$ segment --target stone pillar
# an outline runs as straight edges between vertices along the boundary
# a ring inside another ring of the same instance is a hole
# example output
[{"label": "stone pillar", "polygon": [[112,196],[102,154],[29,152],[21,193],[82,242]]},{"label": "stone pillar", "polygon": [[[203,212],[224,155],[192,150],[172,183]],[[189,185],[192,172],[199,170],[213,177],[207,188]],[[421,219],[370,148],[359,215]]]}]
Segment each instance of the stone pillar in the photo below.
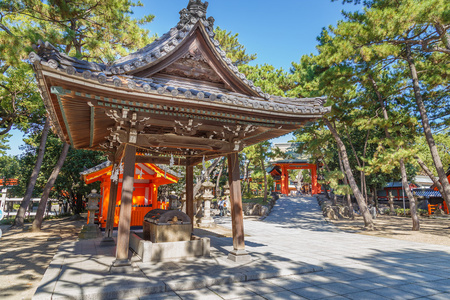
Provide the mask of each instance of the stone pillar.
[{"label": "stone pillar", "polygon": [[230,189],[231,210],[232,222],[233,244],[233,250],[228,254],[228,259],[238,262],[250,261],[251,259],[250,255],[246,252],[245,248],[244,233],[243,219],[242,202],[241,194],[240,177],[239,162],[238,153],[227,154],[228,164],[228,170]]},{"label": "stone pillar", "polygon": [[136,147],[131,145],[126,145],[125,149],[122,191],[120,210],[116,254],[116,259],[112,266],[125,266],[130,265],[130,261],[128,259],[129,246],[130,228],[131,219],[132,201],[134,186],[135,160],[136,156]]}]

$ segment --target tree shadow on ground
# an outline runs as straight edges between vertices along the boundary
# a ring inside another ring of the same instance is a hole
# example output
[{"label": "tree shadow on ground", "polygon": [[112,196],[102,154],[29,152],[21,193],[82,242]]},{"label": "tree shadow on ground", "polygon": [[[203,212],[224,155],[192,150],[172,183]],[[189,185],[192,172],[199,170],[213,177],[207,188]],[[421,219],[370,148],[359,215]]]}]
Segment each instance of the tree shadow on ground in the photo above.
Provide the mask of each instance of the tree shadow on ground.
[{"label": "tree shadow on ground", "polygon": [[20,229],[6,229],[0,241],[0,299],[8,299],[29,298],[33,293],[57,250],[60,241],[73,239],[81,227],[81,223],[77,221],[71,221],[67,219],[49,220],[43,223],[42,231],[38,233],[31,232]]}]

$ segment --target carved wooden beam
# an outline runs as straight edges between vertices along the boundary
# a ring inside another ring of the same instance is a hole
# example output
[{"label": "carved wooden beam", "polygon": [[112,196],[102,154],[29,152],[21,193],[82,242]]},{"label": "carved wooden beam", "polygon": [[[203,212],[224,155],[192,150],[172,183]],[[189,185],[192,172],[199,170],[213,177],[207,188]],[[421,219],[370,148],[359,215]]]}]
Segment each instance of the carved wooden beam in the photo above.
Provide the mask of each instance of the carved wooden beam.
[{"label": "carved wooden beam", "polygon": [[[161,147],[185,149],[201,150],[205,151],[222,152],[228,152],[241,151],[243,146],[240,142],[231,143],[227,141],[212,139],[188,136],[180,136],[173,134],[141,134],[136,135],[136,145],[143,147]],[[121,143],[126,143],[129,139],[129,133],[124,130],[118,130],[112,133],[117,136],[117,140]]]},{"label": "carved wooden beam", "polygon": [[114,163],[119,163],[123,157],[124,155],[125,144],[121,144],[117,147],[114,157]]},{"label": "carved wooden beam", "polygon": [[[167,157],[149,156],[145,156],[139,155],[137,156],[136,157],[136,163],[143,163],[160,164],[169,165],[170,163],[171,157]],[[186,159],[176,158],[174,158],[173,163],[175,165],[186,165]]]}]

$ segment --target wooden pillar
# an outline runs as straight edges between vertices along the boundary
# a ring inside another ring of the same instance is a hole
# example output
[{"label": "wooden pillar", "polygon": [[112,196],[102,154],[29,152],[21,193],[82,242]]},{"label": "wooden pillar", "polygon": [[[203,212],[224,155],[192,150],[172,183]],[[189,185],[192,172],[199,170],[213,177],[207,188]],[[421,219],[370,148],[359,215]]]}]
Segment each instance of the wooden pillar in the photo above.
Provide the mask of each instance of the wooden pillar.
[{"label": "wooden pillar", "polygon": [[228,169],[230,192],[230,198],[232,222],[233,244],[233,252],[232,250],[227,258],[236,261],[249,261],[250,257],[245,250],[243,216],[241,192],[239,162],[238,153],[227,154],[228,164]]},{"label": "wooden pillar", "polygon": [[130,264],[128,257],[129,246],[130,228],[131,219],[132,201],[134,185],[135,162],[136,156],[136,147],[128,144],[125,148],[122,192],[120,209],[116,255],[116,260],[114,263],[115,266],[126,265]]},{"label": "wooden pillar", "polygon": [[[110,184],[109,199],[108,206],[106,223],[105,230],[105,238],[112,239],[114,224],[114,217],[116,205],[117,196],[118,188],[118,182],[111,180]],[[115,165],[114,164],[113,167],[113,171],[115,167]]]},{"label": "wooden pillar", "polygon": [[191,219],[192,227],[193,229],[194,223],[194,175],[193,171],[194,167],[190,164],[190,159],[186,159],[186,213],[189,217]]},{"label": "wooden pillar", "polygon": [[316,165],[312,165],[311,170],[311,176],[312,186],[312,190],[311,194],[314,195],[314,194],[318,194],[318,189],[317,176],[317,172]]}]

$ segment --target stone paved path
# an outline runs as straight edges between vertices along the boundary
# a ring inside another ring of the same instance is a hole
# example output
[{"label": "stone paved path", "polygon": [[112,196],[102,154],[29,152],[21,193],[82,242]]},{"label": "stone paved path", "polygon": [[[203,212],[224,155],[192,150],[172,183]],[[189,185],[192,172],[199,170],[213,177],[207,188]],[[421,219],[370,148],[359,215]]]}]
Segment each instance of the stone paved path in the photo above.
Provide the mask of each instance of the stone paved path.
[{"label": "stone paved path", "polygon": [[[178,293],[169,299],[211,299],[422,299],[450,299],[450,247],[388,239],[338,231],[334,226],[325,221],[314,197],[285,197],[278,200],[269,217],[262,221],[245,221],[245,226],[247,250],[253,254],[263,254],[268,260],[285,258],[324,267],[324,271],[320,272],[221,286],[198,290],[194,294]],[[222,225],[231,226],[228,220],[222,220]]]},{"label": "stone paved path", "polygon": [[[251,272],[252,266],[267,267],[267,272],[286,274],[298,265],[311,266],[323,271],[258,280],[216,285],[184,291],[179,290],[139,297],[141,299],[306,299],[450,299],[450,247],[409,242],[342,232],[338,230],[323,219],[315,198],[308,197],[296,198],[286,197],[278,200],[276,205],[270,216],[263,221],[245,221],[246,247],[253,257],[252,265],[245,266]],[[87,268],[85,263],[75,263],[81,269],[71,275],[79,277],[79,284],[74,284],[70,273],[65,273],[66,277],[59,281],[61,296],[70,288],[85,289],[99,289],[93,281],[83,276],[81,270]],[[103,278],[103,282],[111,284],[111,289],[134,284],[151,289],[148,282],[154,279],[151,270],[140,277],[124,275],[120,278]],[[231,250],[231,238],[211,237],[211,243],[215,254],[213,258],[219,266],[223,266],[220,253]],[[198,262],[184,264],[183,275],[187,280],[191,276],[201,277],[204,267]],[[229,218],[215,219],[224,226],[232,227]],[[217,267],[217,275],[212,272],[207,274],[208,278],[220,277],[221,269]],[[101,299],[108,299],[107,294]]]}]

